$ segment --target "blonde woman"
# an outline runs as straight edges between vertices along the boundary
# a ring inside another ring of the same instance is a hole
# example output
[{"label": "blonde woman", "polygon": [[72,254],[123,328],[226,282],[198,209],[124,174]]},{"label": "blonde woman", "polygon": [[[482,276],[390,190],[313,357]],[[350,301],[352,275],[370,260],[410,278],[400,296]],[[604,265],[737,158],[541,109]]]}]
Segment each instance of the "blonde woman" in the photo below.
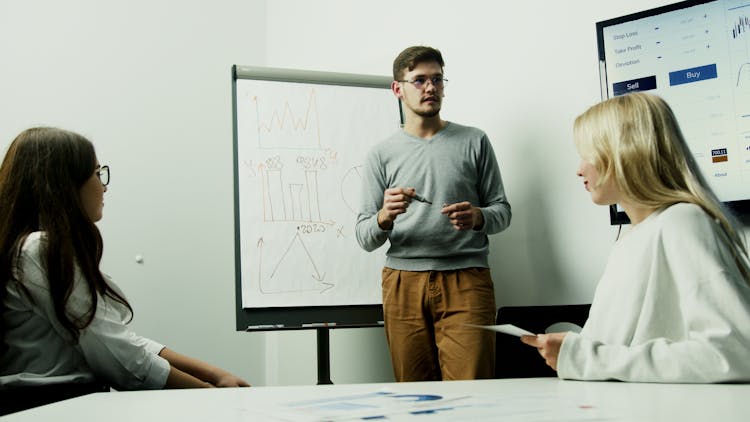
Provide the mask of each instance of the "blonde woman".
[{"label": "blonde woman", "polygon": [[620,204],[630,218],[633,226],[614,246],[593,298],[589,319],[580,333],[563,333],[522,337],[523,342],[535,348],[562,379],[615,380],[647,382],[704,383],[750,381],[750,274],[747,251],[740,234],[702,177],[669,106],[659,97],[643,93],[633,93],[608,100],[592,107],[575,120],[574,139],[582,161],[577,172],[594,203],[601,205]]}]

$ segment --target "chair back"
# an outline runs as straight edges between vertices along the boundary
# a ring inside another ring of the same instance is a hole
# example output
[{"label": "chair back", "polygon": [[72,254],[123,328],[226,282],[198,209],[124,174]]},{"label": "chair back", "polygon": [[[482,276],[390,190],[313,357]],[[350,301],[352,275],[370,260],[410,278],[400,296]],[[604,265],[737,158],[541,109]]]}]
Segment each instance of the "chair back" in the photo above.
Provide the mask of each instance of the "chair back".
[{"label": "chair back", "polygon": [[[532,332],[540,334],[546,333],[548,328],[552,327],[554,333],[554,325],[565,327],[571,324],[582,327],[588,318],[590,304],[578,304],[574,305],[520,306],[502,307],[498,310],[496,324],[512,324]],[[521,342],[519,338],[507,334],[497,333],[495,378],[556,377],[555,371],[550,368],[539,354],[537,350]]]},{"label": "chair back", "polygon": [[0,390],[0,396],[2,396],[2,400],[0,400],[0,416],[64,400],[97,392],[108,392],[110,388],[101,384],[87,383],[67,383],[65,384],[57,384],[23,387]]}]

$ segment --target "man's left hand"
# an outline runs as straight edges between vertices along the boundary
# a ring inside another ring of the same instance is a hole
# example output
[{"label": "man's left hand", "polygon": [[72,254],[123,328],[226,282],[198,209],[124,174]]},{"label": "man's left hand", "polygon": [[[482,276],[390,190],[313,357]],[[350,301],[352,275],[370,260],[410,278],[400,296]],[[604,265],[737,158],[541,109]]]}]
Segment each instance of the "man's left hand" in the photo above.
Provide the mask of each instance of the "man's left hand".
[{"label": "man's left hand", "polygon": [[467,201],[457,203],[444,205],[440,212],[447,216],[455,229],[460,230],[480,229],[483,225],[484,221],[483,216],[480,209],[471,205],[472,204]]}]

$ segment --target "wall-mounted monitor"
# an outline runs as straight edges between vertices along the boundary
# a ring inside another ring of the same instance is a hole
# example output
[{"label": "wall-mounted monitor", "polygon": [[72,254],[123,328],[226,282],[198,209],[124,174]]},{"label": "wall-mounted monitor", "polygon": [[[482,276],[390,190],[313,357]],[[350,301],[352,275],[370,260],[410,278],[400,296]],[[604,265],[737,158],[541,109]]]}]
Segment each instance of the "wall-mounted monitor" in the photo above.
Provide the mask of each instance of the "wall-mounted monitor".
[{"label": "wall-mounted monitor", "polygon": [[[750,203],[750,0],[726,0],[700,1],[690,0],[596,23],[602,99],[637,91],[650,91],[664,98],[673,109],[688,144],[704,176],[720,200],[732,207],[746,209]],[[610,210],[611,224],[628,223],[627,215],[618,207],[613,205]]]}]

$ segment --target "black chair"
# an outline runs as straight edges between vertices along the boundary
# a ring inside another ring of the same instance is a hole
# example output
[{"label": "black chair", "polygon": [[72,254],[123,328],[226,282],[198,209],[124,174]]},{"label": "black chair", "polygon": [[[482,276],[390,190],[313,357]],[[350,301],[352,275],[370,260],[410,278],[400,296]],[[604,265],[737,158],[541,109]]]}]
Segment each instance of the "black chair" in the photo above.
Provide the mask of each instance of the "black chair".
[{"label": "black chair", "polygon": [[68,383],[66,384],[57,384],[28,387],[14,388],[4,390],[0,390],[0,396],[3,398],[0,401],[0,416],[32,408],[97,392],[105,392],[110,391],[109,387],[101,384],[85,383]]},{"label": "black chair", "polygon": [[[581,304],[577,305],[523,306],[500,307],[497,314],[497,324],[512,324],[537,334],[544,334],[553,324],[562,323],[569,323],[582,327],[588,318],[590,304]],[[497,378],[555,377],[557,373],[547,365],[536,349],[522,343],[518,337],[505,334],[497,333],[495,374]]]}]

